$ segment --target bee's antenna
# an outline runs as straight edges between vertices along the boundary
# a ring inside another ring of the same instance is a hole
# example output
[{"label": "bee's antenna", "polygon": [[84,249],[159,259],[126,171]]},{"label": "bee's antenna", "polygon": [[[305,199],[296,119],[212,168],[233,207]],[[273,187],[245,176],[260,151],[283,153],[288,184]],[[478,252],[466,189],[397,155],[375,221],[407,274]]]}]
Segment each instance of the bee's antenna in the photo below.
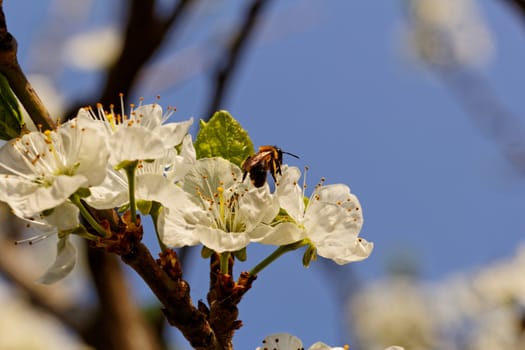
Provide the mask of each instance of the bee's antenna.
[{"label": "bee's antenna", "polygon": [[290,155],[298,159],[300,159],[300,157],[296,155],[285,151],[280,151],[284,154]]}]

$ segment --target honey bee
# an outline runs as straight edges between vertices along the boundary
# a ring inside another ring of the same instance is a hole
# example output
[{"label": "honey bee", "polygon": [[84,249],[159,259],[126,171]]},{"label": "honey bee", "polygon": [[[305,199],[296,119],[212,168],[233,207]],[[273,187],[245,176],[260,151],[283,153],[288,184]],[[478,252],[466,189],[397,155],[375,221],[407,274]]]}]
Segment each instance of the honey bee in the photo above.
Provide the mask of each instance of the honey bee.
[{"label": "honey bee", "polygon": [[281,169],[283,154],[287,154],[299,159],[299,157],[291,153],[282,151],[281,149],[275,146],[266,145],[259,147],[259,151],[245,160],[242,165],[243,175],[243,182],[249,172],[251,181],[255,187],[262,187],[266,181],[267,172],[269,171],[275,183],[277,183],[276,174],[282,175]]}]

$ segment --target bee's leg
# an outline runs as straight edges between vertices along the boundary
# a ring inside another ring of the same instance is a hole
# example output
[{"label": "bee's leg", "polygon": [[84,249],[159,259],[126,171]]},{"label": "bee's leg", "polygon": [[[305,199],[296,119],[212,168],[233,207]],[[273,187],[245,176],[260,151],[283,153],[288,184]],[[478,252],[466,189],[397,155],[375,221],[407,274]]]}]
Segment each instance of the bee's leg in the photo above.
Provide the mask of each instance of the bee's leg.
[{"label": "bee's leg", "polygon": [[270,172],[275,183],[277,183],[276,174],[276,173],[281,174],[279,165],[274,161],[273,160],[270,164]]}]

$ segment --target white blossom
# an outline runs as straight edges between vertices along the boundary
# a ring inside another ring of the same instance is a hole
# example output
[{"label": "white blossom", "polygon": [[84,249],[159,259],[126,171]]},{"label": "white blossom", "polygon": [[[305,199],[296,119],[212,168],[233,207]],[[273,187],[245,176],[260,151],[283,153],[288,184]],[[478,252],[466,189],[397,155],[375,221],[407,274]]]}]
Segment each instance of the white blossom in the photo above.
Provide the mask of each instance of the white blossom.
[{"label": "white blossom", "polygon": [[[286,333],[277,333],[268,336],[262,341],[263,345],[261,347],[257,347],[256,350],[304,350],[302,341],[298,338],[290,334]],[[351,348],[347,345],[340,347],[333,347],[326,344],[322,342],[316,342],[307,349],[310,350],[348,350]],[[396,346],[391,346],[384,350],[404,350],[402,347]]]},{"label": "white blossom", "polygon": [[332,260],[339,264],[344,264],[365,259],[369,256],[373,248],[373,244],[358,236],[363,223],[363,219],[361,207],[356,196],[350,193],[350,189],[346,185],[340,184],[323,186],[317,185],[306,205],[304,199],[304,189],[300,187],[298,183],[300,172],[298,168],[284,165],[282,169],[283,174],[277,186],[276,192],[281,206],[293,220],[293,222],[284,222],[277,225],[272,233],[258,240],[264,244],[284,245],[306,238],[316,249],[318,255]]},{"label": "white blossom", "polygon": [[[86,109],[81,110],[78,114],[86,114],[100,122],[101,127],[105,130],[111,152],[108,175],[102,184],[91,189],[91,196],[86,198],[86,202],[93,207],[99,209],[105,209],[119,207],[129,202],[129,180],[124,170],[114,168],[123,162],[130,161],[139,161],[135,177],[136,181],[134,197],[138,200],[155,201],[169,207],[173,203],[178,201],[182,191],[173,184],[180,180],[191,168],[195,162],[196,156],[191,137],[187,132],[192,123],[192,119],[183,122],[162,124],[172,115],[172,110],[163,116],[161,106],[155,104],[141,106],[131,111],[130,116],[121,120],[113,113],[104,113],[99,106],[98,116]],[[180,152],[174,147],[180,145]]]},{"label": "white blossom", "polygon": [[187,199],[178,201],[177,205],[164,210],[159,219],[158,225],[161,239],[167,246],[176,247],[201,243],[217,252],[236,251],[245,247],[253,240],[255,234],[264,236],[264,232],[268,233],[273,229],[265,224],[262,228],[261,223],[270,223],[276,215],[279,209],[279,205],[275,196],[271,194],[267,185],[257,189],[250,183],[241,183],[242,174],[239,167],[222,158],[205,158],[198,160],[182,181],[184,191],[188,194]]},{"label": "white blossom", "polygon": [[123,162],[128,162],[138,160],[151,160],[165,157],[165,150],[172,148],[182,143],[184,137],[193,123],[193,119],[176,123],[165,123],[175,111],[171,108],[164,115],[160,104],[147,104],[131,109],[129,115],[117,115],[112,108],[110,112],[105,112],[100,104],[97,108],[97,113],[88,108],[80,109],[78,115],[87,116],[101,123],[100,127],[106,132],[110,150],[111,150],[109,162],[111,166],[117,166]]},{"label": "white blossom", "polygon": [[411,19],[410,41],[414,52],[422,59],[432,64],[447,65],[473,65],[484,63],[491,54],[493,46],[489,31],[482,20],[475,2],[471,0],[412,0],[409,2]]},{"label": "white blossom", "polygon": [[0,199],[8,204],[18,216],[26,218],[39,215],[43,212],[57,207],[66,202],[71,195],[81,188],[87,188],[100,184],[106,176],[106,166],[109,152],[104,138],[90,120],[82,118],[77,118],[60,126],[57,131],[39,132],[31,132],[7,143],[0,150]]}]

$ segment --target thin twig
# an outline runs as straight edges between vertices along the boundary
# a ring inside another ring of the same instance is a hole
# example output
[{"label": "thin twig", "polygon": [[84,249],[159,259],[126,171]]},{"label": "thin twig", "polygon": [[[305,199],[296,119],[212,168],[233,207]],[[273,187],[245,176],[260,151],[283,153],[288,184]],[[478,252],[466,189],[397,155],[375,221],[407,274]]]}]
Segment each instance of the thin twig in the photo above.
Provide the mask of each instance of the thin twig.
[{"label": "thin twig", "polygon": [[205,115],[207,119],[211,118],[214,112],[222,108],[228,90],[236,72],[238,70],[242,56],[245,52],[249,42],[253,35],[265,8],[272,1],[268,0],[254,0],[247,8],[243,20],[236,31],[232,34],[224,59],[220,59],[213,75],[214,83],[209,105]]},{"label": "thin twig", "polygon": [[133,0],[130,6],[128,20],[126,25],[124,42],[122,51],[119,57],[109,71],[104,85],[104,89],[99,102],[108,105],[113,102],[119,93],[123,93],[127,96],[134,85],[139,73],[145,64],[153,55],[162,43],[168,32],[175,30],[176,27],[181,24],[183,17],[186,14],[194,0],[180,0],[171,13],[164,19],[157,17],[155,10],[155,1]]},{"label": "thin twig", "polygon": [[7,79],[11,88],[22,104],[35,124],[39,126],[44,130],[56,129],[56,122],[50,117],[49,113],[35,91],[30,84],[20,66],[17,59],[17,43],[15,38],[8,32],[5,15],[3,9],[3,1],[0,1],[0,71]]},{"label": "thin twig", "polygon": [[506,108],[504,104],[498,97],[486,80],[474,71],[466,69],[457,69],[434,66],[433,68],[438,76],[447,86],[459,103],[471,118],[475,126],[485,134],[490,139],[495,143],[501,153],[521,175],[525,175],[525,125],[519,118]]},{"label": "thin twig", "polygon": [[503,0],[506,2],[512,6],[513,6],[514,10],[515,8],[521,16],[524,21],[525,19],[525,0]]}]

